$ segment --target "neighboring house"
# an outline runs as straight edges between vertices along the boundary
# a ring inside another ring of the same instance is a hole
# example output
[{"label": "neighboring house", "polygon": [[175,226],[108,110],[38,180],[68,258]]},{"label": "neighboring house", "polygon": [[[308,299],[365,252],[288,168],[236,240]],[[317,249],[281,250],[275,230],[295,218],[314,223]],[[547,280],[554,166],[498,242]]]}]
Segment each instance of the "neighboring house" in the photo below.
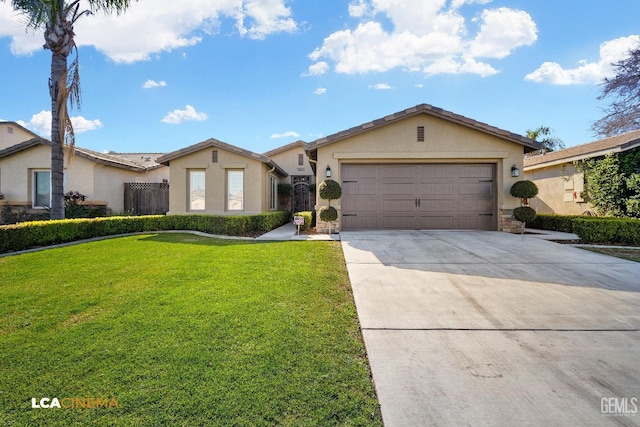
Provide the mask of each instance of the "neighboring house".
[{"label": "neighboring house", "polygon": [[[75,146],[75,153],[72,158],[65,153],[65,166],[64,187],[65,191],[78,191],[87,196],[86,204],[106,208],[108,212],[115,213],[121,212],[125,209],[124,202],[125,183],[166,183],[169,177],[169,170],[155,161],[159,154],[103,154]],[[41,212],[50,205],[50,172],[51,158],[50,141],[38,137],[30,139],[0,150],[0,191],[5,197],[3,203],[15,209],[21,209],[28,213]]]},{"label": "neighboring house", "polygon": [[268,157],[213,139],[208,140],[161,156],[157,161],[170,168],[170,205],[169,214],[186,214],[193,213],[229,215],[252,214],[278,210],[277,184],[289,174]]},{"label": "neighboring house", "polygon": [[[524,153],[540,149],[540,144],[527,138],[426,104],[422,104],[317,140],[307,145],[307,152],[317,173],[317,183],[323,181],[328,174],[342,186],[342,199],[330,202],[339,212],[338,227],[343,230],[374,229],[468,229],[513,231],[520,224],[512,220],[512,210],[519,205],[519,200],[511,196],[509,191],[514,182],[521,180],[512,170],[522,170]],[[317,207],[328,204],[318,196]],[[318,230],[330,227],[318,221]]]},{"label": "neighboring house", "polygon": [[576,215],[590,213],[592,208],[584,196],[584,173],[575,166],[588,159],[600,157],[610,153],[624,152],[635,148],[640,147],[640,130],[560,150],[524,158],[524,177],[536,183],[539,190],[538,195],[530,201],[530,205],[539,213],[552,213],[570,215]]},{"label": "neighboring house", "polygon": [[38,137],[38,135],[32,132],[15,122],[0,121],[0,151],[11,146],[30,139]]},{"label": "neighboring house", "polygon": [[307,211],[313,210],[315,202],[314,196],[314,192],[310,191],[310,185],[315,183],[315,175],[305,151],[306,145],[304,141],[297,141],[292,143],[272,150],[263,154],[282,167],[289,177],[281,180],[282,183],[287,183],[292,185],[292,192],[290,210],[294,212]]}]

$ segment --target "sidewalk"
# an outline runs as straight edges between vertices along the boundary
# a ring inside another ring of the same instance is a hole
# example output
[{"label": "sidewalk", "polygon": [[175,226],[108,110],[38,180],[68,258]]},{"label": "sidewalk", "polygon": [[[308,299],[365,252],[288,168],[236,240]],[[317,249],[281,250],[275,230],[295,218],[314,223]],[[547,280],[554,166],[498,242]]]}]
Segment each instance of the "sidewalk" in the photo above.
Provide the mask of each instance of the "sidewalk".
[{"label": "sidewalk", "polygon": [[340,234],[314,234],[308,235],[302,234],[298,235],[296,234],[297,228],[293,223],[288,223],[284,225],[260,236],[255,239],[257,241],[284,241],[297,240],[304,241],[302,240],[339,241],[340,239]]}]

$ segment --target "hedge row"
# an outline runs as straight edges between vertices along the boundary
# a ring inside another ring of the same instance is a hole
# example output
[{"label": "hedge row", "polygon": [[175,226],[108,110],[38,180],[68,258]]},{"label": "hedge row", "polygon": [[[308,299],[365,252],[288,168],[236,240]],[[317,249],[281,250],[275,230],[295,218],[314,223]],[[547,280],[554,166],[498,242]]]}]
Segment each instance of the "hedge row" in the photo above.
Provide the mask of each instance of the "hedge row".
[{"label": "hedge row", "polygon": [[575,215],[540,214],[539,213],[531,223],[527,223],[527,227],[537,229],[573,233],[574,233],[574,223],[576,220],[587,219],[600,220],[605,218],[598,217]]},{"label": "hedge row", "polygon": [[287,222],[290,214],[281,211],[254,215],[238,216],[194,215],[161,215],[126,217],[115,217],[26,222],[14,225],[0,226],[0,253],[16,251],[39,246],[43,246],[105,236],[139,232],[170,230],[191,230],[220,235],[237,236],[250,236],[269,231]]},{"label": "hedge row", "polygon": [[584,243],[607,244],[618,244],[640,246],[640,219],[622,218],[582,218],[574,221],[574,225],[573,232],[577,234]]}]

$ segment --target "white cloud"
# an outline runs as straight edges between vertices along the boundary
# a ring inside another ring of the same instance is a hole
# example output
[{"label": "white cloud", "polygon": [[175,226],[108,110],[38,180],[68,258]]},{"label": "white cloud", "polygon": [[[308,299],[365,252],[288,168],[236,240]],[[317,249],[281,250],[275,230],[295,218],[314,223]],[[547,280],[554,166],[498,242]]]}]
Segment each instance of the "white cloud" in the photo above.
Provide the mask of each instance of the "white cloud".
[{"label": "white cloud", "polygon": [[272,134],[270,138],[272,139],[285,138],[299,138],[300,134],[294,131],[286,131],[288,132]]},{"label": "white cloud", "polygon": [[389,84],[385,83],[376,83],[378,84],[371,85],[370,84],[369,89],[382,90],[389,90],[393,89]]},{"label": "white cloud", "polygon": [[548,83],[556,85],[597,84],[607,77],[611,77],[615,75],[615,70],[611,64],[619,61],[628,57],[629,51],[639,47],[640,45],[640,35],[633,35],[604,42],[600,46],[598,62],[589,62],[586,60],[581,60],[576,68],[565,69],[559,64],[555,62],[545,62],[537,69],[531,73],[525,76],[525,80],[532,81],[538,83]]},{"label": "white cloud", "polygon": [[159,81],[159,82],[149,79],[151,80],[148,80],[141,86],[146,89],[161,87],[166,87],[167,85],[168,84],[164,81]]},{"label": "white cloud", "polygon": [[308,71],[307,73],[303,74],[303,76],[308,76],[321,75],[327,72],[330,67],[328,63],[324,61],[320,61],[316,63],[309,66]]},{"label": "white cloud", "polygon": [[[188,2],[178,2],[174,0],[155,0],[132,3],[126,13],[119,15],[107,15],[100,13],[82,17],[75,26],[77,46],[93,46],[116,62],[132,62],[149,59],[152,54],[195,45],[202,40],[203,35],[215,35],[225,21],[235,22],[235,29],[240,36],[255,39],[263,39],[270,34],[282,32],[293,32],[297,30],[297,24],[293,18],[291,9],[286,6],[287,0],[192,0]],[[11,51],[15,54],[29,54],[41,49],[43,44],[42,35],[36,32],[26,33],[24,19],[14,13],[9,3],[0,1],[0,36],[12,36]],[[81,0],[81,7],[88,8],[86,0]]]},{"label": "white cloud", "polygon": [[415,84],[414,86],[417,88],[423,88],[424,86],[424,84]]},{"label": "white cloud", "polygon": [[190,105],[186,105],[185,109],[181,110],[177,109],[169,113],[160,121],[169,124],[181,124],[188,121],[205,121],[209,117],[205,113],[196,111],[194,107]]},{"label": "white cloud", "polygon": [[[28,122],[20,121],[16,121],[20,125],[49,140],[51,136],[51,123],[52,115],[51,111],[43,110],[38,113],[34,114]],[[89,131],[104,127],[102,123],[99,119],[91,120],[81,116],[70,117],[76,135]]]},{"label": "white cloud", "polygon": [[327,89],[323,87],[318,87],[314,92],[314,94],[319,95],[325,94],[327,91]]},{"label": "white cloud", "polygon": [[[471,30],[459,8],[468,3],[486,4],[491,0],[435,0],[427,2],[423,0],[353,0],[349,6],[350,15],[362,20],[355,28],[334,32],[324,39],[323,44],[312,52],[308,57],[316,63],[309,68],[321,63],[328,64],[321,67],[323,73],[329,70],[331,61],[336,72],[349,74],[375,72],[383,72],[397,68],[429,74],[456,73],[471,73],[486,76],[497,73],[493,67],[477,58],[503,59],[519,47],[533,44],[537,39],[537,27],[530,15],[524,11],[506,8],[488,9],[474,20],[479,29],[476,34],[469,35]],[[389,31],[377,17],[384,16],[393,26]]]}]

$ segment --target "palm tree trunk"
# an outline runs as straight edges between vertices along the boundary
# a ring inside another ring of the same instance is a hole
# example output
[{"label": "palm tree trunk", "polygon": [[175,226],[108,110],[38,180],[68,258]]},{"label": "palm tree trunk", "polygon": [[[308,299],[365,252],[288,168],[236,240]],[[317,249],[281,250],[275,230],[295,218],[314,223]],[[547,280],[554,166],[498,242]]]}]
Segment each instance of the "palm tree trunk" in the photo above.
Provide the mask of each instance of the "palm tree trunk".
[{"label": "palm tree trunk", "polygon": [[66,98],[63,93],[66,92],[67,68],[67,56],[60,52],[52,51],[51,74],[49,84],[51,99],[52,116],[51,139],[51,196],[50,219],[64,219],[65,215],[64,206],[64,140],[65,124],[61,122],[61,109],[66,108]]}]

